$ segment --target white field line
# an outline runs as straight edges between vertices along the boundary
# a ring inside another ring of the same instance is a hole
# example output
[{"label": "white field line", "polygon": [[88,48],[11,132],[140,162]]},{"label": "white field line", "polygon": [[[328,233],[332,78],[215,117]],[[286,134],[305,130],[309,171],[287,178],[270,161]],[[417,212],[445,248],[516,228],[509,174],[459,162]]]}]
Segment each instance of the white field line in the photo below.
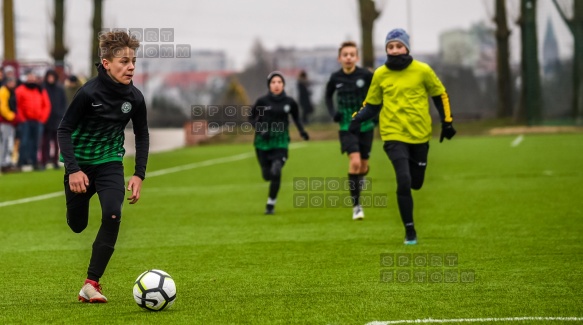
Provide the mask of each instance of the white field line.
[{"label": "white field line", "polygon": [[516,147],[521,144],[524,139],[524,136],[522,135],[520,135],[512,141],[511,146],[512,147]]},{"label": "white field line", "polygon": [[436,323],[470,323],[503,322],[511,322],[534,321],[546,322],[549,321],[576,321],[578,322],[583,321],[583,317],[508,317],[506,318],[473,318],[451,319],[434,319],[430,318],[426,319],[406,320],[384,321],[375,321],[367,323],[366,325],[379,325],[402,324],[413,324]]},{"label": "white field line", "polygon": [[31,197],[20,199],[10,201],[0,202],[0,207],[2,207],[21,204],[48,199],[60,196],[64,194],[62,191],[60,192],[55,192],[47,194]]},{"label": "white field line", "polygon": [[[256,154],[254,152],[250,153],[245,153],[227,157],[217,158],[199,162],[163,169],[153,172],[147,173],[147,178],[156,177],[192,169],[237,161],[252,157]],[[15,205],[44,200],[64,195],[64,191],[55,192],[11,201],[0,202],[0,208]],[[303,143],[290,144],[290,147],[292,149],[305,147],[307,145]]]},{"label": "white field line", "polygon": [[188,170],[203,167],[242,160],[254,156],[254,153],[244,153],[237,155],[219,158],[183,165],[159,170],[153,172],[147,173],[147,178],[156,177]]}]

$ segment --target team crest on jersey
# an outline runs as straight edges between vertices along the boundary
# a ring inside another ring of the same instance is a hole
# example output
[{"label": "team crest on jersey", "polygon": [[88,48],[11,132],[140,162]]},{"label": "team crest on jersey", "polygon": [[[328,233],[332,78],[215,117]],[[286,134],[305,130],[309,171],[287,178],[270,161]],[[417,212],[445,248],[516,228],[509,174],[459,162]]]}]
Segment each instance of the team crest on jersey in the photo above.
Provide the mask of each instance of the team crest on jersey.
[{"label": "team crest on jersey", "polygon": [[356,86],[360,88],[361,88],[365,85],[365,81],[362,79],[358,79],[356,82]]},{"label": "team crest on jersey", "polygon": [[284,111],[285,113],[289,113],[290,111],[290,105],[288,104],[287,103],[284,107]]},{"label": "team crest on jersey", "polygon": [[121,111],[124,113],[129,113],[131,111],[132,107],[131,103],[129,102],[124,102],[121,107]]}]

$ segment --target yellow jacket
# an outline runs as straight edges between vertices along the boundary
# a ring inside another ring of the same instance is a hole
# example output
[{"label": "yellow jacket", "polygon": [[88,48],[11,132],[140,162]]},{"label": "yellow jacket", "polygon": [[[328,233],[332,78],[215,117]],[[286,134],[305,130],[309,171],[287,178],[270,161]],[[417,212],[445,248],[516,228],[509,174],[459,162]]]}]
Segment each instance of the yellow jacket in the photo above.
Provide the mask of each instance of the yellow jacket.
[{"label": "yellow jacket", "polygon": [[15,118],[15,113],[10,110],[9,104],[10,92],[6,86],[2,86],[0,89],[0,121],[5,122],[12,122]]},{"label": "yellow jacket", "polygon": [[372,105],[382,105],[379,117],[380,134],[383,141],[394,140],[413,144],[429,142],[432,134],[432,123],[429,108],[429,97],[441,96],[444,104],[444,122],[452,122],[450,107],[445,88],[430,66],[414,59],[411,64],[404,70],[396,71],[390,70],[384,65],[376,69],[365,102]]}]

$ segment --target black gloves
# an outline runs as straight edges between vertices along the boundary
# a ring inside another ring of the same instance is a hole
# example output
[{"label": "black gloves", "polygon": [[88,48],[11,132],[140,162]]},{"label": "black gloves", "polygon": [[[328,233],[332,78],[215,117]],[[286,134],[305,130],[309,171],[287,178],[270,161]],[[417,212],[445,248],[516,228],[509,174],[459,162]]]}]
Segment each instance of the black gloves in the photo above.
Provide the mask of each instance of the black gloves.
[{"label": "black gloves", "polygon": [[440,143],[443,142],[444,137],[445,138],[449,140],[456,134],[456,130],[453,127],[451,122],[442,122],[442,128],[440,138]]},{"label": "black gloves", "polygon": [[353,134],[358,134],[360,133],[361,123],[360,121],[353,119],[350,124],[349,127],[348,131]]},{"label": "black gloves", "polygon": [[342,119],[342,114],[338,111],[337,111],[334,116],[333,118],[334,122],[339,123]]},{"label": "black gloves", "polygon": [[306,141],[310,140],[309,139],[309,135],[305,130],[301,130],[303,131],[300,131],[300,136]]}]

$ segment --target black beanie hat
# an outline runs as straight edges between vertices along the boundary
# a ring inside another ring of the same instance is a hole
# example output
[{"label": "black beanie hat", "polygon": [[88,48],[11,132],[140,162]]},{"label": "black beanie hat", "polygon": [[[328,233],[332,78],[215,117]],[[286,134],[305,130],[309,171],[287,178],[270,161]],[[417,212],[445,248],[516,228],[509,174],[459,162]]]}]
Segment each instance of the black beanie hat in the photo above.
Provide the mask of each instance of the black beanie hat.
[{"label": "black beanie hat", "polygon": [[279,71],[274,71],[270,73],[267,78],[267,83],[268,89],[270,84],[270,83],[273,78],[273,77],[278,76],[281,78],[284,85],[285,87],[285,80],[282,73]]}]

